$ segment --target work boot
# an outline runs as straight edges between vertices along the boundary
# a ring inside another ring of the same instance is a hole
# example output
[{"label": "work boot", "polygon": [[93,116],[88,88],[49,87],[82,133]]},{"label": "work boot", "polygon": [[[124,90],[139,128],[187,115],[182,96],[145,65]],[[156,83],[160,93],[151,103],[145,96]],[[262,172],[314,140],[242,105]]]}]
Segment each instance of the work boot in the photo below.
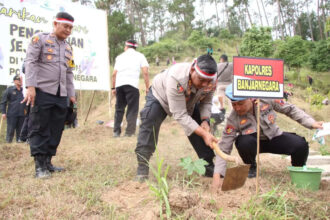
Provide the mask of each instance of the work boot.
[{"label": "work boot", "polygon": [[43,179],[51,177],[51,173],[48,170],[46,166],[46,156],[44,155],[36,155],[35,157],[34,155],[35,167],[35,177],[38,178]]},{"label": "work boot", "polygon": [[137,170],[137,174],[135,180],[139,182],[146,182],[144,181],[148,180],[149,171],[149,167],[148,162],[150,158],[150,157],[146,159],[141,156],[137,155],[138,165]]},{"label": "work boot", "polygon": [[213,163],[205,166],[206,170],[204,176],[207,177],[213,177],[214,169],[214,164]]},{"label": "work boot", "polygon": [[257,165],[256,167],[256,162],[253,162],[250,167],[248,175],[248,178],[255,178],[256,176],[256,169]]},{"label": "work boot", "polygon": [[52,165],[51,160],[52,156],[47,155],[46,158],[46,166],[49,172],[61,172],[65,170],[65,169],[61,167],[57,167]]}]

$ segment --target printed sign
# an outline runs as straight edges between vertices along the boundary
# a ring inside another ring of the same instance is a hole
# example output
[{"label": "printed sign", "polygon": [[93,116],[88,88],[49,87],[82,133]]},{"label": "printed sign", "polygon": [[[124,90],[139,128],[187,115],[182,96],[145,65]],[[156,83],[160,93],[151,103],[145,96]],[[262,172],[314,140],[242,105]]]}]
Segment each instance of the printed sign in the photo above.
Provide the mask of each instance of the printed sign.
[{"label": "printed sign", "polygon": [[260,58],[244,57],[233,57],[233,97],[244,97],[267,98],[283,98],[283,93],[284,89],[283,84],[283,60],[277,59]]},{"label": "printed sign", "polygon": [[[110,90],[110,73],[107,26],[107,17],[105,11],[100,10],[83,6],[76,2],[66,1],[42,0],[26,0],[22,1],[16,0],[0,0],[0,27],[1,31],[0,38],[0,85],[12,85],[12,80],[14,75],[19,75],[21,71],[23,62],[26,56],[26,50],[30,41],[34,42],[40,39],[32,37],[39,32],[52,32],[53,28],[53,21],[57,13],[61,11],[65,11],[71,14],[75,19],[72,33],[67,40],[71,45],[73,49],[73,57],[75,66],[74,75],[74,84],[76,89],[87,90]],[[48,59],[54,58],[49,55]],[[50,44],[56,43],[54,42],[47,42]]]}]

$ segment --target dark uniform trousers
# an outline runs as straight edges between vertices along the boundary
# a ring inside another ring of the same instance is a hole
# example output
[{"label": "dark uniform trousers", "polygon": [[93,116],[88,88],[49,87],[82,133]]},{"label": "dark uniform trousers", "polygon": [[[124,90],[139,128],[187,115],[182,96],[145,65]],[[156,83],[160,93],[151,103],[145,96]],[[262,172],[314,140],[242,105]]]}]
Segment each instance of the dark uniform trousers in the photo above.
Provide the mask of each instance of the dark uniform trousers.
[{"label": "dark uniform trousers", "polygon": [[[146,103],[144,107],[140,113],[140,117],[142,122],[140,126],[137,144],[135,151],[136,152],[139,164],[145,164],[145,162],[149,160],[155,150],[155,146],[157,145],[160,127],[165,118],[166,118],[167,114],[162,107],[157,99],[153,96],[151,87],[146,97]],[[213,159],[215,155],[213,151],[207,146],[202,138],[194,133],[188,137],[190,142],[193,146],[199,158],[206,160],[209,164],[213,166]],[[192,117],[197,123],[201,124],[200,114],[198,108],[196,107]]]},{"label": "dark uniform trousers", "polygon": [[115,112],[114,133],[116,133],[120,134],[121,132],[121,125],[123,118],[126,106],[127,106],[126,117],[127,122],[126,133],[127,135],[131,135],[135,134],[136,128],[136,123],[138,115],[139,105],[139,99],[140,95],[138,89],[129,85],[122,85],[124,86],[117,87],[116,90],[116,101]]},{"label": "dark uniform trousers", "polygon": [[22,141],[26,141],[27,140],[28,132],[28,122],[29,118],[28,115],[24,117],[24,121],[22,127],[20,135],[20,138]]},{"label": "dark uniform trousers", "polygon": [[61,97],[56,95],[52,95],[41,91],[37,89],[36,94],[35,105],[30,110],[29,118],[28,123],[28,137],[30,142],[31,156],[44,155],[55,156],[58,145],[59,145],[64,127],[64,123],[66,118],[67,108],[67,97]]},{"label": "dark uniform trousers", "polygon": [[7,118],[7,129],[6,140],[8,143],[12,142],[14,136],[15,130],[16,132],[16,141],[18,141],[20,136],[20,134],[24,120],[24,116],[10,116],[8,117]]},{"label": "dark uniform trousers", "polygon": [[[302,166],[306,163],[309,151],[309,147],[308,144],[304,138],[293,133],[283,132],[283,134],[279,136],[275,137],[271,140],[260,140],[260,153],[267,153],[280,154],[291,155],[291,162],[292,166]],[[249,135],[239,135],[235,143],[237,149],[242,160],[247,164],[255,164],[255,160],[257,152],[257,135],[258,134],[254,133]]]}]

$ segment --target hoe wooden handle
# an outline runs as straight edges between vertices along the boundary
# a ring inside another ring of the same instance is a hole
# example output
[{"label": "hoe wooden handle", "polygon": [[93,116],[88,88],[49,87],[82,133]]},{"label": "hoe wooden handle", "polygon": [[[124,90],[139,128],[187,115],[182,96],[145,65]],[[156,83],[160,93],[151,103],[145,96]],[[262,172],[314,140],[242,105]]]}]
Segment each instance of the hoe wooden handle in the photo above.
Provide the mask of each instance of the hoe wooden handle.
[{"label": "hoe wooden handle", "polygon": [[223,159],[228,162],[234,162],[238,164],[239,163],[239,159],[237,157],[233,156],[231,156],[227,154],[220,150],[220,149],[217,144],[218,143],[213,142],[212,145],[213,148],[217,155],[218,155]]}]

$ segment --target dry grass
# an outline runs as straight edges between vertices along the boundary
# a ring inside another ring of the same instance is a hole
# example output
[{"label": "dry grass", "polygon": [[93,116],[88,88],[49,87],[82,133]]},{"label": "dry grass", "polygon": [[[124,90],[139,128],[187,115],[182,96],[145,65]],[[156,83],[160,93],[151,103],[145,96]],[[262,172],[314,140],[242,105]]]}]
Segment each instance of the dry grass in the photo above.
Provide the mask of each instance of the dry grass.
[{"label": "dry grass", "polygon": [[[0,219],[158,219],[156,198],[141,199],[135,204],[118,205],[121,195],[118,191],[130,196],[135,195],[138,201],[139,195],[144,195],[146,188],[134,185],[131,181],[135,177],[136,163],[136,157],[134,151],[136,144],[136,137],[112,139],[112,129],[97,124],[96,120],[109,121],[109,111],[107,101],[107,93],[98,92],[90,115],[85,126],[82,122],[85,117],[88,104],[85,102],[79,128],[65,130],[57,155],[52,162],[67,168],[66,172],[55,174],[48,180],[38,180],[33,178],[34,170],[34,163],[29,154],[29,147],[24,144],[0,144]],[[244,204],[255,197],[255,180],[248,180],[244,187],[235,191],[223,192],[218,195],[212,195],[209,190],[211,178],[196,177],[193,187],[187,187],[184,181],[185,172],[178,166],[180,158],[188,156],[198,159],[192,148],[181,127],[172,118],[167,118],[161,128],[158,147],[160,157],[165,158],[165,165],[170,165],[168,180],[170,191],[180,192],[193,198],[198,198],[194,204],[184,209],[174,209],[174,219],[213,219],[217,217],[232,219],[234,212],[237,219],[252,218]],[[261,193],[268,193],[274,186],[279,186],[279,192],[288,191],[287,197],[291,200],[298,218],[307,219],[324,219],[329,218],[330,191],[329,186],[315,193],[294,189],[290,184],[289,176],[286,170],[288,163],[284,158],[267,155],[262,155],[261,184],[260,189]],[[287,123],[291,120],[281,116],[278,121],[284,130],[294,131],[310,139],[312,133],[295,123]],[[87,100],[91,98],[91,92],[84,92],[84,96]],[[292,100],[303,107],[304,102],[297,100]],[[152,69],[152,73],[156,73],[164,66],[157,69]],[[144,102],[144,96],[141,94],[141,108]],[[155,156],[150,162],[155,167]],[[112,102],[112,113],[114,106]],[[151,176],[151,181],[155,180]],[[141,80],[141,89],[143,84]]]}]

